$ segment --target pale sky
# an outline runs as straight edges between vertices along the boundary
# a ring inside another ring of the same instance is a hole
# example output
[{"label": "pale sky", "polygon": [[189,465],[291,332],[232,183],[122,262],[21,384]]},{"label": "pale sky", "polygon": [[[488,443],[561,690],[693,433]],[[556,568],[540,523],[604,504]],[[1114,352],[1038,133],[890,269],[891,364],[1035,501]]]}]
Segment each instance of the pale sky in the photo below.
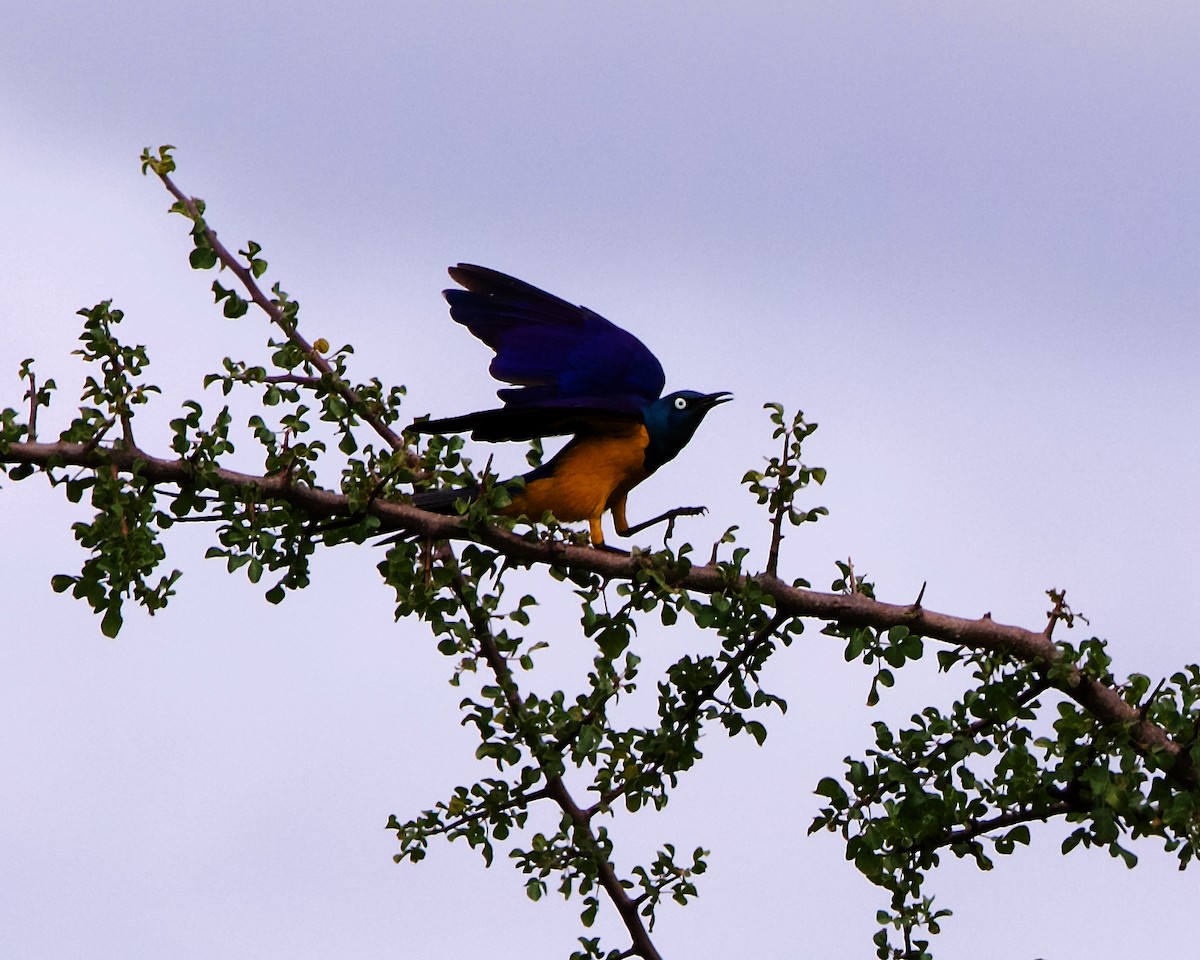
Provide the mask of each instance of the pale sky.
[{"label": "pale sky", "polygon": [[[353,376],[408,384],[410,413],[461,414],[494,402],[487,350],[449,320],[439,294],[455,261],[492,265],[596,310],[638,335],[663,360],[669,389],[732,390],[684,453],[631,497],[631,521],[683,503],[707,503],[711,514],[679,526],[701,552],[734,522],[762,565],[769,530],[738,478],[775,451],[762,403],[775,399],[821,423],[807,453],[830,477],[813,496],[832,516],[785,541],[785,571],[827,589],[843,557],[877,580],[881,599],[910,601],[925,581],[928,608],[1040,628],[1053,586],[1091,621],[1071,639],[1108,637],[1117,670],[1161,676],[1195,660],[1200,332],[1200,8],[1193,4],[605,3],[216,3],[29,4],[6,11],[0,45],[0,406],[20,405],[19,361],[32,355],[62,389],[41,436],[65,427],[78,394],[77,309],[111,297],[127,314],[123,335],[147,346],[164,395],[142,419],[142,444],[166,452],[165,425],[189,396],[215,411],[223,399],[199,384],[227,353],[261,362],[266,326],[255,316],[228,322],[210,302],[211,277],[188,270],[186,226],[136,161],[143,145],[176,144],[181,187],[208,200],[210,222],[228,243],[261,242],[275,279],[300,300],[307,334],[356,345]],[[526,901],[522,878],[501,859],[488,871],[468,849],[434,844],[424,864],[395,866],[387,815],[409,816],[493,770],[475,763],[445,661],[421,623],[394,623],[373,550],[344,548],[316,561],[314,587],[274,609],[256,588],[204,557],[204,530],[173,533],[167,567],[184,569],[178,597],[154,619],[131,610],[120,638],[107,641],[86,606],[50,592],[50,575],[79,569],[70,523],[84,515],[36,478],[0,491],[4,616],[0,640],[0,957],[346,960],[439,956],[566,957],[574,947],[580,902]],[[867,711],[869,674],[814,628],[776,664],[772,689],[791,703],[762,750],[714,731],[665,813],[612,822],[623,867],[665,841],[714,851],[693,906],[663,908],[655,938],[665,956],[865,957],[884,896],[858,875],[832,837],[807,838],[816,782],[868,746],[872,719],[899,719],[952,694],[921,669]],[[928,881],[941,906],[953,909],[934,955],[992,960],[1178,954],[1193,947],[1198,880],[1148,842],[1135,872],[1095,850],[1059,856],[1060,824],[985,875],[951,860]],[[571,672],[591,658],[561,585],[545,585],[549,602],[533,630],[553,643],[537,676],[542,689],[579,685]],[[691,630],[645,630],[637,643],[649,669],[710,642]],[[515,469],[522,451],[476,447]],[[236,464],[256,466],[248,438]]]}]

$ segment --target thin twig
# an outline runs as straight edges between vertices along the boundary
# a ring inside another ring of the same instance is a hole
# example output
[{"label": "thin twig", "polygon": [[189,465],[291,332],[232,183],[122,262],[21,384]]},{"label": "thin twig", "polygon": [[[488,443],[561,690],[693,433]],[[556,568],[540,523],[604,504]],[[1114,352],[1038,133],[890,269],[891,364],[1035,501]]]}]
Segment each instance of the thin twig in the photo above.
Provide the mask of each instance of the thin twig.
[{"label": "thin twig", "polygon": [[[115,423],[116,421],[114,417],[110,417],[103,421],[94,434],[85,443],[81,445],[83,453],[86,455],[90,454],[98,448],[103,438]],[[136,449],[131,446],[127,449]]]},{"label": "thin twig", "polygon": [[300,375],[296,374],[282,374],[263,377],[261,382],[275,385],[282,384],[289,384],[311,388],[315,388],[321,384],[324,378],[320,377]]},{"label": "thin twig", "polygon": [[36,374],[31,368],[28,373],[29,381],[29,389],[27,395],[30,401],[30,409],[27,432],[27,438],[29,442],[36,442],[37,426],[37,414],[38,408],[36,382]]},{"label": "thin twig", "polygon": [[1052,637],[1056,623],[1061,619],[1065,619],[1064,612],[1067,608],[1065,600],[1065,590],[1059,591],[1053,589],[1046,592],[1053,602],[1053,609],[1047,613],[1048,620],[1043,632],[1044,637],[1049,641]]},{"label": "thin twig", "polygon": [[[958,742],[965,739],[973,739],[998,723],[998,719],[993,717],[984,717],[976,720],[953,731],[922,758],[910,765],[905,764],[920,781],[927,781],[935,772],[932,766],[934,761]],[[1039,677],[1015,700],[1019,706],[1024,707],[1051,688],[1051,682],[1046,677]],[[896,785],[891,781],[884,781],[876,791],[869,795],[858,798],[851,806],[851,810],[861,810],[880,801],[886,792]]]},{"label": "thin twig", "polygon": [[972,840],[991,831],[1027,822],[1038,821],[1044,822],[1054,817],[1065,815],[1080,810],[1078,804],[1068,800],[1063,800],[1044,806],[1022,811],[1011,811],[986,820],[972,820],[967,827],[946,832],[934,842],[922,843],[907,849],[930,850]]},{"label": "thin twig", "polygon": [[783,478],[790,463],[790,446],[791,434],[785,431],[783,437],[783,453],[780,470],[780,477],[775,492],[780,498],[772,517],[772,533],[766,570],[768,575],[772,577],[777,576],[777,572],[781,542],[784,537],[783,532],[783,519],[789,505],[780,492],[783,485]]},{"label": "thin twig", "polygon": [[[187,210],[194,222],[202,223],[205,236],[221,263],[235,274],[253,301],[285,335],[288,339],[302,351],[309,363],[327,377],[331,386],[376,433],[394,450],[404,450],[408,447],[402,436],[393,431],[361,398],[355,390],[337,376],[332,366],[287,320],[279,305],[262,291],[251,271],[222,244],[217,235],[207,224],[193,199],[184,194],[166,173],[158,174],[167,189]],[[410,451],[410,457],[415,462],[415,454]]]},{"label": "thin twig", "polygon": [[[743,666],[765,641],[772,637],[790,616],[777,611],[741,649],[738,654],[727,662],[712,682],[698,690],[682,711],[682,715],[674,724],[675,729],[683,728],[694,721],[705,704],[714,699],[716,694],[735,670]],[[585,813],[589,820],[601,811],[611,806],[612,802],[626,793],[633,784],[629,779],[607,791]],[[640,774],[653,773],[661,763],[643,768]]]},{"label": "thin twig", "polygon": [[480,809],[470,814],[466,814],[454,821],[442,824],[428,831],[427,836],[436,836],[443,835],[460,828],[468,824],[490,816],[494,812],[505,811],[518,808],[525,808],[538,800],[551,798],[549,792],[544,788],[528,794],[518,794],[512,797],[512,801],[492,810]]}]

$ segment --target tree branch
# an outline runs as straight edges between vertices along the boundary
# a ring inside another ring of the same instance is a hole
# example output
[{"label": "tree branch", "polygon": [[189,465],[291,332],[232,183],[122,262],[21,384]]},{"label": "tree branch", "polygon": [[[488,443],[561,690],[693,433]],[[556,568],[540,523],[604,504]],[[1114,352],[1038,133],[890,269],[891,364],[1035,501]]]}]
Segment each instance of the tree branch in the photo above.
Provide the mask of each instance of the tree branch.
[{"label": "tree branch", "polygon": [[[741,668],[767,639],[773,636],[789,617],[777,612],[741,649],[738,654],[727,662],[711,683],[696,692],[675,722],[675,729],[685,727],[696,719],[704,705],[715,698],[717,692],[735,671]],[[628,780],[605,792],[596,803],[584,812],[589,820],[628,791],[632,782]]]},{"label": "tree branch", "polygon": [[194,199],[184,194],[167,174],[155,171],[166,188],[187,210],[194,223],[201,224],[206,238],[222,264],[234,273],[254,302],[283,333],[294,344],[304,353],[306,358],[324,377],[330,385],[373,430],[394,450],[404,450],[408,447],[402,436],[394,431],[364,403],[358,393],[338,376],[329,362],[288,321],[278,304],[263,292],[250,269],[224,246],[204,219]]},{"label": "tree branch", "polygon": [[972,840],[991,831],[1028,822],[1036,821],[1045,822],[1054,817],[1062,816],[1080,810],[1077,804],[1064,800],[1044,806],[1023,811],[1010,811],[985,820],[971,820],[966,827],[956,830],[948,831],[935,842],[918,844],[909,849],[930,850]]},{"label": "tree branch", "polygon": [[29,389],[26,395],[30,402],[28,424],[26,435],[29,441],[36,442],[37,436],[37,425],[38,397],[35,373],[31,368],[28,372]]},{"label": "tree branch", "polygon": [[[1086,675],[1074,665],[1063,664],[1061,651],[1041,632],[996,622],[989,616],[970,620],[904,604],[884,603],[859,593],[835,594],[799,588],[766,574],[732,576],[726,567],[711,564],[692,568],[672,584],[679,589],[714,594],[752,582],[773,599],[779,614],[884,630],[901,625],[920,635],[958,646],[1005,655],[1043,667],[1051,684],[1103,723],[1126,728],[1135,748],[1143,755],[1153,754],[1176,782],[1188,789],[1200,789],[1200,776],[1186,749],[1122,698],[1118,690]],[[434,540],[464,540],[480,542],[517,563],[588,571],[611,580],[633,580],[646,562],[642,554],[625,555],[562,543],[526,538],[500,527],[484,526],[468,529],[461,518],[431,514],[406,503],[375,499],[367,504],[366,513],[380,520],[379,533],[407,533]],[[137,448],[98,446],[91,449],[80,443],[17,443],[0,452],[0,462],[29,464],[44,468],[72,465],[96,469],[110,465],[126,472],[134,470],[156,483],[196,485],[198,474],[188,461],[159,459]],[[292,483],[285,475],[261,476],[212,467],[206,489],[233,488],[244,494],[255,492],[301,507],[313,518],[327,519],[354,515],[346,496],[318,487]]]},{"label": "tree branch", "polygon": [[545,743],[530,731],[530,726],[524,719],[525,711],[513,676],[491,630],[490,616],[474,599],[457,567],[457,560],[445,543],[438,558],[456,571],[449,587],[470,617],[474,636],[482,654],[498,683],[523,739],[546,780],[544,794],[553,799],[570,820],[576,833],[583,841],[580,845],[594,862],[602,886],[623,921],[633,943],[628,954],[640,956],[646,960],[662,960],[652,941],[636,905],[629,896],[610,859],[602,853],[587,812],[580,808],[561,777],[546,770],[543,759],[547,748]]},{"label": "tree branch", "polygon": [[[771,536],[766,573],[771,576],[777,576],[779,555],[783,534],[783,523],[784,515],[791,509],[791,501],[777,489],[776,494],[779,501],[773,513],[771,525]],[[781,478],[787,474],[791,449],[791,435],[785,431],[783,435],[783,449],[780,472]]]}]

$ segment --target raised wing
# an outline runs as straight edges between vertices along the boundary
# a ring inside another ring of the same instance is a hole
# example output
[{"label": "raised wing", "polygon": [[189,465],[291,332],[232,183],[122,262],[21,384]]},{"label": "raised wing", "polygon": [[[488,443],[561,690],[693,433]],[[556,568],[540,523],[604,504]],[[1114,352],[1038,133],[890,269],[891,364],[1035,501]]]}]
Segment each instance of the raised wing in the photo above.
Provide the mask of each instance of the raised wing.
[{"label": "raised wing", "polygon": [[449,269],[450,277],[466,289],[444,290],[452,317],[496,352],[489,371],[497,379],[515,386],[497,390],[504,408],[414,424],[412,429],[425,433],[471,431],[478,440],[517,440],[603,429],[606,423],[640,418],[642,407],[660,397],[666,379],[658,359],[635,337],[585,307],[573,305],[538,288],[500,272],[475,265],[461,264]]},{"label": "raised wing", "polygon": [[513,277],[479,266],[461,264],[449,270],[450,277],[467,289],[444,291],[452,317],[497,352],[489,370],[495,378],[519,387],[497,391],[507,406],[559,401],[610,399],[619,404],[629,401],[640,406],[659,398],[666,380],[660,362],[638,339],[586,307],[574,305]]}]

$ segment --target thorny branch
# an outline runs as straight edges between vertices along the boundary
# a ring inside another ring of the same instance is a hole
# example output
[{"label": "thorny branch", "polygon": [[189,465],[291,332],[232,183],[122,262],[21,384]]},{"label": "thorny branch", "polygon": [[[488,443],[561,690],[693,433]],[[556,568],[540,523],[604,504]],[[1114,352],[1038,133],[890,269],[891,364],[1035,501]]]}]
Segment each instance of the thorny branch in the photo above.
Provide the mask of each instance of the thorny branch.
[{"label": "thorny branch", "polygon": [[[1132,743],[1142,755],[1158,754],[1174,780],[1187,789],[1200,788],[1200,774],[1185,748],[1123,699],[1116,688],[1084,675],[1076,666],[1061,663],[1062,653],[1043,632],[995,622],[989,615],[971,620],[905,604],[884,603],[859,593],[834,594],[800,588],[767,574],[740,574],[731,581],[729,571],[719,563],[691,568],[672,583],[678,589],[712,595],[750,580],[774,601],[778,614],[883,630],[902,625],[922,636],[957,646],[1004,655],[1038,666],[1055,687],[1103,723],[1128,730]],[[529,539],[499,527],[485,526],[469,529],[460,518],[432,514],[405,503],[375,500],[367,504],[366,513],[379,521],[378,533],[406,533],[434,540],[475,540],[517,563],[588,571],[610,580],[633,580],[645,561],[642,554],[625,555],[562,543]],[[153,482],[195,487],[198,481],[192,465],[185,460],[159,459],[140,449],[58,442],[54,443],[12,443],[0,456],[0,462],[29,464],[36,467],[75,466],[94,468],[111,465],[126,473],[138,466],[140,474]],[[348,497],[326,489],[295,483],[282,475],[261,476],[216,468],[206,474],[207,490],[228,485],[244,495],[252,492],[302,507],[313,519],[324,520],[352,515]]]}]

